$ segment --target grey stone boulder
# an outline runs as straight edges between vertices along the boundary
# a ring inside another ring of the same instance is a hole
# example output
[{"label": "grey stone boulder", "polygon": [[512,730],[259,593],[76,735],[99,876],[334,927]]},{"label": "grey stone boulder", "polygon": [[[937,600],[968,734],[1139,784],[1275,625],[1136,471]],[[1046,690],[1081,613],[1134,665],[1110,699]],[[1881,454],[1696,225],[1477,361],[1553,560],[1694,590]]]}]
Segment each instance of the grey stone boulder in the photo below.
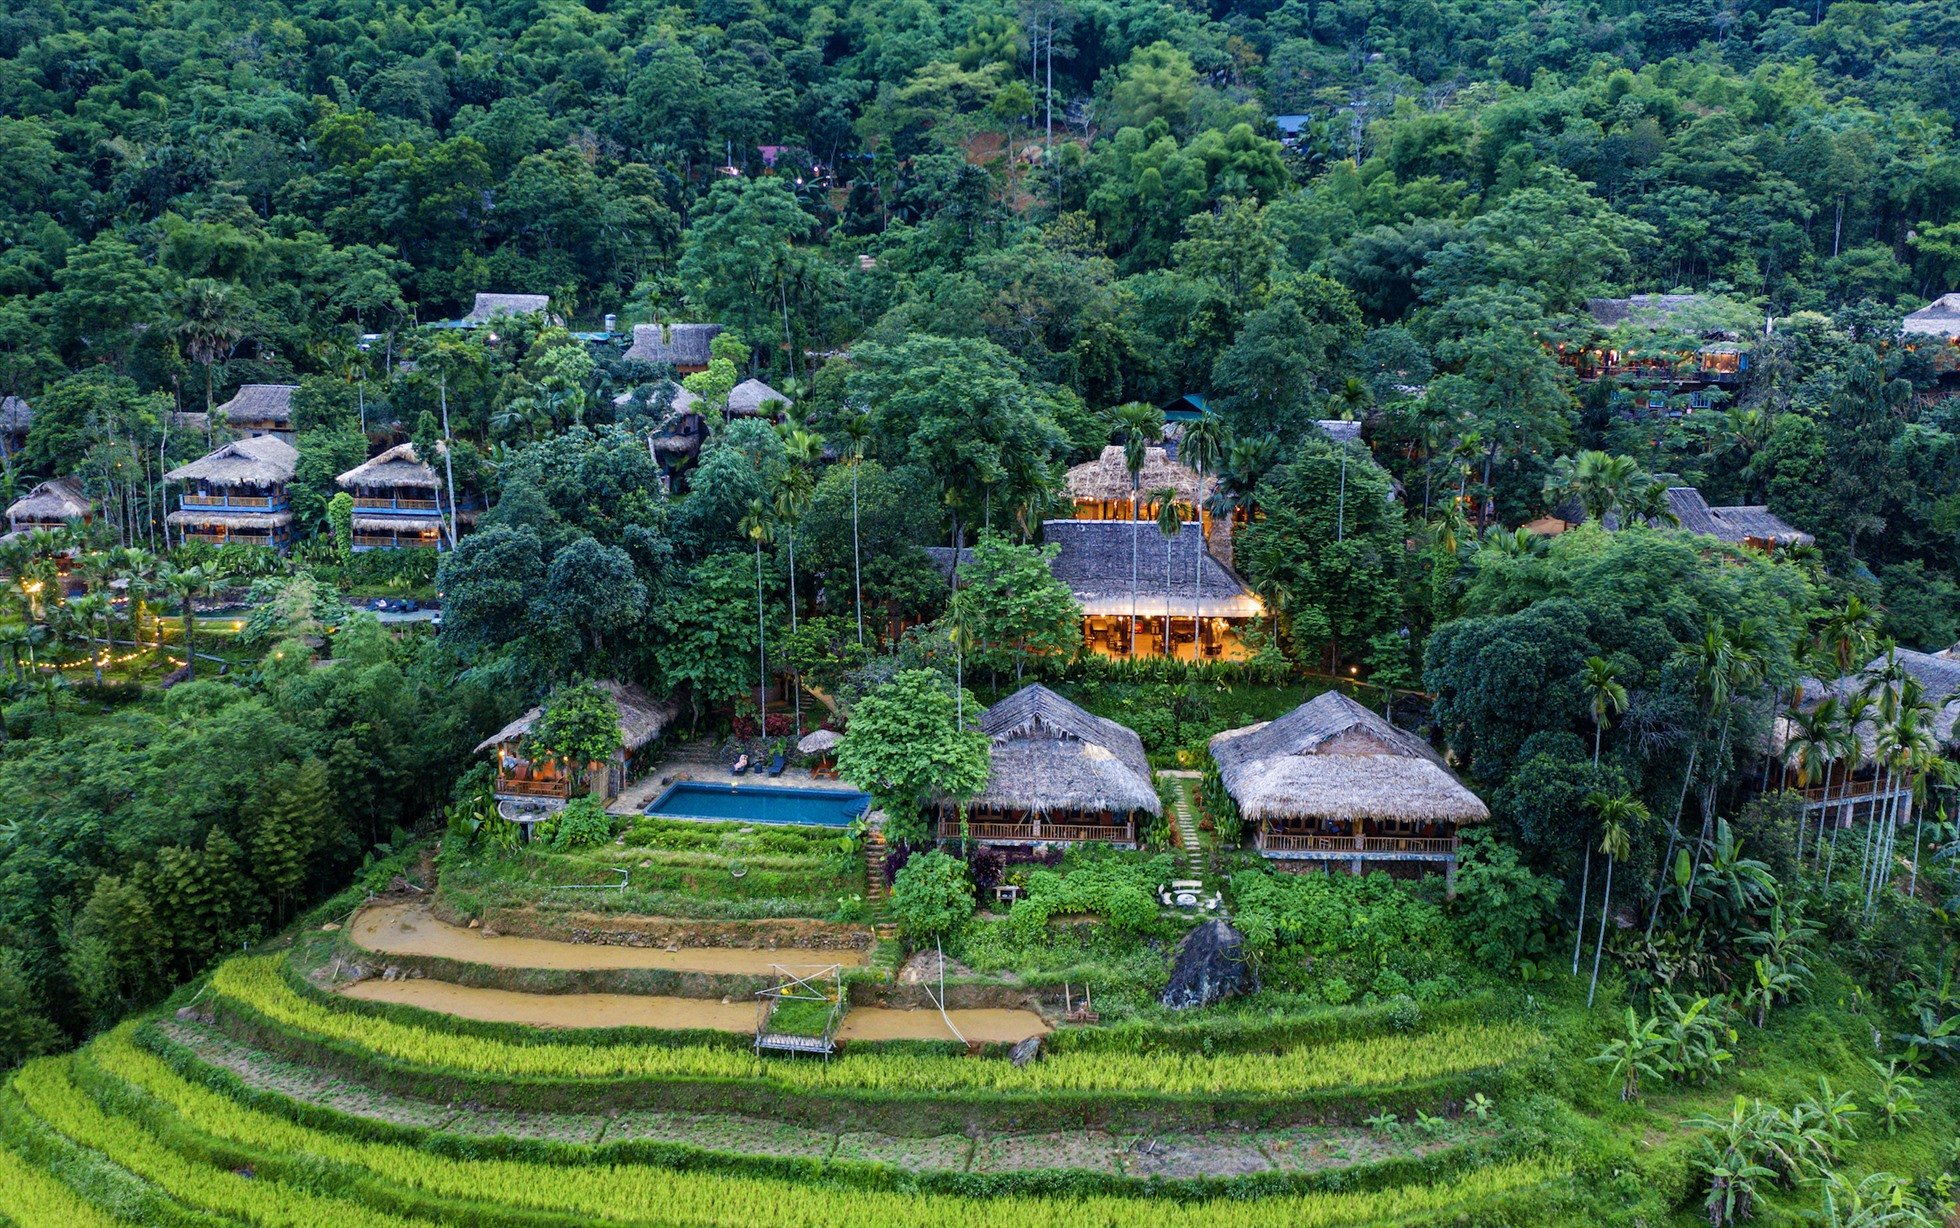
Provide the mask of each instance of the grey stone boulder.
[{"label": "grey stone boulder", "polygon": [[1257,974],[1244,959],[1244,936],[1227,922],[1215,918],[1194,929],[1180,944],[1168,984],[1159,999],[1164,1006],[1178,1010],[1206,1006],[1227,998],[1256,992],[1259,986]]}]

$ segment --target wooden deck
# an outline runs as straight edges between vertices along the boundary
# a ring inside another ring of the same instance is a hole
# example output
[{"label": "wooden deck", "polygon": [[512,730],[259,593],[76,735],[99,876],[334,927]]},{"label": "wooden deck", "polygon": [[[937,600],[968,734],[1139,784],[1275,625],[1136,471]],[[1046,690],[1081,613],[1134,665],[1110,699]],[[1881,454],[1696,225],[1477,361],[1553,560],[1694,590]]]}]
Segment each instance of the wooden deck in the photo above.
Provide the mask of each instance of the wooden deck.
[{"label": "wooden deck", "polygon": [[1261,831],[1255,836],[1255,845],[1262,854],[1271,857],[1325,860],[1357,858],[1364,859],[1453,860],[1457,854],[1458,839],[1454,837],[1433,838],[1386,836],[1345,836],[1318,834],[1286,834]]}]

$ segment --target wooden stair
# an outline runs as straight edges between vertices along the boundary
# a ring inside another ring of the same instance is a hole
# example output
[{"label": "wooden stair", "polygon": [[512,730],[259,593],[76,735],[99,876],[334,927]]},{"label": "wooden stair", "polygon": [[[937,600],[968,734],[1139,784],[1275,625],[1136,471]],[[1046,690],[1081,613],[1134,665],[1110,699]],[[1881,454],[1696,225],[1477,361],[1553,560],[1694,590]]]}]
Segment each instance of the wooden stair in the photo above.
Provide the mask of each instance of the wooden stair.
[{"label": "wooden stair", "polygon": [[875,909],[882,908],[887,894],[884,878],[884,866],[887,853],[887,846],[881,831],[873,828],[866,834],[864,842],[864,857],[867,876],[865,896],[866,902]]}]

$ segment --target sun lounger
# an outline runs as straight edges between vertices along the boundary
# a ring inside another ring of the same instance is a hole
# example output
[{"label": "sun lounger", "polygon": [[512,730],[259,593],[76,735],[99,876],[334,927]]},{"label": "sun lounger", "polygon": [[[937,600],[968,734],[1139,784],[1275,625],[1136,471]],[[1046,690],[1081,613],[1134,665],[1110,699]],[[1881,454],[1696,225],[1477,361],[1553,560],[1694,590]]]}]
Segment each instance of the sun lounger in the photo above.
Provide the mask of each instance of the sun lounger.
[{"label": "sun lounger", "polygon": [[751,765],[749,757],[745,754],[738,757],[730,769],[732,774],[737,776],[745,774],[749,769]]},{"label": "sun lounger", "polygon": [[781,776],[785,768],[785,755],[777,754],[773,758],[768,768],[768,776],[773,777]]}]

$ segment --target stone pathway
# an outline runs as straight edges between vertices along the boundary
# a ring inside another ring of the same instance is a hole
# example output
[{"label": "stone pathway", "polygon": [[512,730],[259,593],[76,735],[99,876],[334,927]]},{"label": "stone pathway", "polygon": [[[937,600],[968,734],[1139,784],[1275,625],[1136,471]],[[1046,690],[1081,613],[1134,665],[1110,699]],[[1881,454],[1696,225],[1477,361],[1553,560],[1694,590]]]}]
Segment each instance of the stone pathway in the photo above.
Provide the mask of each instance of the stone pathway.
[{"label": "stone pathway", "polygon": [[1183,858],[1190,877],[1202,880],[1205,867],[1205,858],[1198,829],[1193,801],[1196,773],[1165,771],[1159,774],[1169,779],[1174,806],[1174,820],[1176,824]]}]

